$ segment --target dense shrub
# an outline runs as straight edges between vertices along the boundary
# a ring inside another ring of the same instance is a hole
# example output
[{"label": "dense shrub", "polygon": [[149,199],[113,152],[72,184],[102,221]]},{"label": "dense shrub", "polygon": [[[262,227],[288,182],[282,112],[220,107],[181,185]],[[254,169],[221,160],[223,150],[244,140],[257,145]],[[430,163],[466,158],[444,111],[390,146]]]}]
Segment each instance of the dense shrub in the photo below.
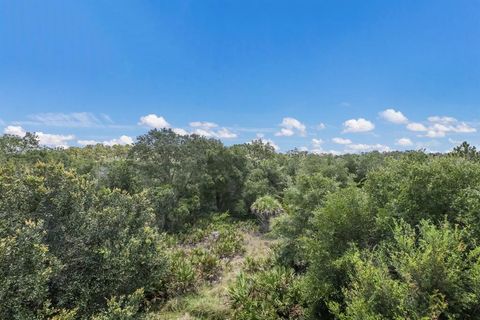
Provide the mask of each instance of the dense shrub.
[{"label": "dense shrub", "polygon": [[434,319],[451,318],[474,319],[478,316],[478,272],[479,254],[478,250],[471,250],[467,245],[464,232],[446,223],[437,227],[427,221],[421,221],[418,231],[402,221],[396,226],[393,239],[373,250],[361,252],[354,250],[349,253],[349,262],[353,265],[349,276],[351,281],[343,292],[345,305],[343,309],[337,302],[330,305],[339,319],[375,319],[379,318],[398,319]]},{"label": "dense shrub", "polygon": [[263,271],[248,276],[242,273],[238,277],[236,281],[229,289],[229,296],[233,310],[234,318],[239,320],[246,319],[264,319],[268,320],[281,319],[302,319],[304,315],[301,300],[301,294],[299,280],[292,270],[280,267],[276,267]]},{"label": "dense shrub", "polygon": [[[219,141],[194,135],[180,136],[169,130],[154,130],[138,138],[134,146],[92,146],[84,148],[52,149],[40,147],[33,133],[22,138],[6,135],[0,137],[0,319],[80,319],[172,319],[179,309],[201,319],[478,319],[480,295],[480,164],[477,150],[465,143],[447,155],[430,155],[423,152],[379,153],[334,156],[295,151],[278,155],[271,146],[260,141],[227,147]],[[258,239],[272,243],[273,251],[243,259],[239,256],[246,251],[253,256],[257,253]],[[258,215],[264,232],[273,215],[272,232],[265,236],[258,233],[252,214]],[[167,310],[167,314],[156,314],[158,309]],[[232,283],[228,277],[240,273]]]}]

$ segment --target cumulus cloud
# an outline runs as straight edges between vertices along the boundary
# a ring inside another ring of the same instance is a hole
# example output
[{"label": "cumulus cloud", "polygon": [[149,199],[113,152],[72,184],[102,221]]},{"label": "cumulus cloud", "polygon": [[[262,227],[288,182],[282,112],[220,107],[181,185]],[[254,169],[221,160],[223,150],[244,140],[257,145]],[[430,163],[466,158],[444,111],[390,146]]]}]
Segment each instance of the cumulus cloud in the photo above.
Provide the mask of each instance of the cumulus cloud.
[{"label": "cumulus cloud", "polygon": [[78,140],[77,143],[82,146],[95,145],[101,143],[101,142],[94,140]]},{"label": "cumulus cloud", "polygon": [[332,139],[333,142],[337,144],[346,145],[350,144],[353,142],[349,139],[346,139],[338,137],[336,137]]},{"label": "cumulus cloud", "polygon": [[284,117],[280,125],[281,129],[279,132],[275,133],[276,136],[291,136],[295,134],[300,134],[298,135],[305,136],[306,134],[306,126],[295,118],[288,117]]},{"label": "cumulus cloud", "polygon": [[420,123],[410,123],[407,125],[407,129],[411,131],[418,132],[422,132],[427,131],[427,130],[426,126]]},{"label": "cumulus cloud", "polygon": [[[35,134],[39,140],[39,144],[48,146],[53,147],[64,147],[64,148],[68,147],[68,142],[74,139],[74,135],[65,135],[51,134],[40,132],[35,132]],[[25,136],[26,130],[20,126],[8,126],[4,129],[4,133],[14,135],[21,137]]]},{"label": "cumulus cloud", "polygon": [[317,130],[322,130],[326,128],[326,125],[324,123],[320,123],[316,126]]},{"label": "cumulus cloud", "polygon": [[106,145],[112,146],[115,145],[128,145],[133,144],[134,140],[130,136],[123,135],[118,138],[119,139],[114,139],[107,141],[102,142]]},{"label": "cumulus cloud", "polygon": [[324,141],[321,139],[312,138],[312,148],[311,152],[317,154],[323,153],[322,143],[323,145]]},{"label": "cumulus cloud", "polygon": [[346,151],[349,152],[355,152],[353,153],[360,152],[365,152],[374,151],[387,152],[391,150],[388,146],[380,144],[350,144],[349,146],[348,144]]},{"label": "cumulus cloud", "polygon": [[141,117],[139,122],[138,124],[152,128],[159,129],[170,128],[170,124],[166,121],[164,117],[160,116],[155,115],[157,114],[149,114]]},{"label": "cumulus cloud", "polygon": [[380,116],[387,121],[397,124],[404,124],[408,123],[408,119],[402,113],[402,112],[394,110],[395,109],[387,109],[379,113]]},{"label": "cumulus cloud", "polygon": [[431,138],[440,138],[444,137],[449,133],[473,133],[477,131],[477,129],[472,127],[465,122],[461,122],[456,119],[452,117],[440,116],[432,116],[428,118],[428,127],[426,127],[426,132],[425,136]]},{"label": "cumulus cloud", "polygon": [[161,129],[170,129],[177,134],[182,135],[195,134],[209,138],[216,138],[227,139],[236,138],[237,134],[224,127],[220,128],[216,123],[204,121],[198,121],[190,122],[189,125],[191,130],[187,130],[182,128],[172,128],[170,124],[166,120],[164,117],[154,114],[150,114],[140,118],[140,120],[138,124],[152,128]]},{"label": "cumulus cloud", "polygon": [[218,127],[218,125],[216,123],[210,122],[194,121],[196,122],[190,122],[189,126],[190,125],[192,127],[198,127],[208,129],[210,129]]},{"label": "cumulus cloud", "polygon": [[219,138],[229,139],[230,138],[236,138],[237,136],[238,135],[232,132],[226,128],[222,128],[216,132],[216,136]]},{"label": "cumulus cloud", "polygon": [[333,150],[327,150],[329,151],[325,151],[324,153],[334,155],[341,155],[342,153],[341,151]]},{"label": "cumulus cloud", "polygon": [[275,136],[292,136],[296,133],[291,129],[287,128],[281,128],[281,130],[279,132],[275,133]]},{"label": "cumulus cloud", "polygon": [[428,121],[434,123],[439,123],[449,125],[447,124],[452,124],[457,122],[457,119],[453,118],[454,117],[442,116],[430,116],[432,117],[428,117]]},{"label": "cumulus cloud", "polygon": [[67,148],[68,146],[68,142],[72,140],[74,140],[75,136],[73,135],[63,135],[51,134],[40,132],[36,132],[35,134],[37,135],[40,144],[52,147],[58,147]]},{"label": "cumulus cloud", "polygon": [[187,135],[189,134],[188,131],[185,130],[181,128],[173,128],[172,131],[177,134],[180,135]]},{"label": "cumulus cloud", "polygon": [[406,138],[401,138],[396,141],[396,143],[397,145],[402,146],[412,146],[413,144],[414,143],[410,140],[412,139]]},{"label": "cumulus cloud", "polygon": [[375,126],[372,122],[363,118],[358,118],[360,119],[352,119],[348,120],[343,123],[344,128],[343,132],[346,133],[354,133],[367,132],[372,130],[376,127]]},{"label": "cumulus cloud", "polygon": [[312,140],[312,144],[314,147],[318,147],[322,145],[325,142],[321,139],[319,139],[313,138]]},{"label": "cumulus cloud", "polygon": [[117,138],[110,140],[105,141],[87,140],[78,140],[77,142],[78,144],[83,146],[90,145],[103,144],[108,146],[119,145],[128,145],[133,144],[134,140],[130,137],[125,135],[123,135],[118,138]]},{"label": "cumulus cloud", "polygon": [[446,116],[432,116],[427,118],[427,124],[419,123],[411,123],[407,124],[407,129],[411,131],[420,132],[425,132],[424,137],[435,138],[441,138],[445,137],[449,133],[473,133],[478,130],[464,122],[459,121],[455,118]]},{"label": "cumulus cloud", "polygon": [[210,138],[211,137],[216,138],[227,139],[236,138],[237,134],[224,127],[218,129],[218,125],[216,123],[208,122],[197,121],[192,123],[191,121],[190,126],[195,129],[191,133]]},{"label": "cumulus cloud", "polygon": [[21,137],[23,137],[26,135],[26,131],[20,126],[14,126],[10,125],[5,128],[4,131],[5,134],[13,135]]}]

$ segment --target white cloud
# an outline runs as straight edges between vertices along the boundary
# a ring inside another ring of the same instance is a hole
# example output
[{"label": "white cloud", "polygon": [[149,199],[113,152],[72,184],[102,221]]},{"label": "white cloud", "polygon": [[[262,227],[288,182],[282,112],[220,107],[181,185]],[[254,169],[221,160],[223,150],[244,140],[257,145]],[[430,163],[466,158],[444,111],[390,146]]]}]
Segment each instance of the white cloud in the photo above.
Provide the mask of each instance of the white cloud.
[{"label": "white cloud", "polygon": [[[54,147],[68,147],[68,141],[75,139],[74,135],[63,135],[51,134],[40,132],[35,132],[35,134],[38,138],[39,144]],[[26,135],[26,130],[19,126],[7,126],[4,130],[4,134],[10,134],[22,137]]]},{"label": "white cloud", "polygon": [[365,144],[351,144],[347,146],[347,152],[363,152],[374,151],[387,152],[391,150],[388,146],[380,144],[371,144],[373,145]]},{"label": "white cloud", "polygon": [[216,123],[208,122],[194,121],[196,122],[190,122],[189,126],[190,125],[192,127],[198,127],[208,129],[210,129],[218,127],[218,125]]},{"label": "white cloud", "polygon": [[410,123],[407,125],[407,129],[411,131],[419,132],[423,132],[428,130],[427,129],[423,124],[419,123]]},{"label": "white cloud", "polygon": [[60,147],[67,148],[68,146],[68,142],[72,140],[74,140],[75,136],[73,135],[63,135],[51,134],[40,132],[36,132],[35,134],[37,135],[40,144],[43,145],[54,147]]},{"label": "white cloud", "polygon": [[458,122],[456,121],[458,120],[452,117],[442,116],[444,117],[436,116],[430,116],[432,117],[428,117],[428,121],[431,122],[435,123],[450,124]]},{"label": "white cloud", "polygon": [[425,132],[424,137],[435,138],[441,138],[445,137],[449,133],[473,133],[478,130],[464,122],[461,122],[456,119],[452,117],[444,116],[432,116],[427,118],[428,122],[426,125],[419,123],[409,123],[406,128],[411,131],[421,132]]},{"label": "white cloud", "polygon": [[308,152],[308,147],[304,146],[300,147],[297,149],[302,152]]},{"label": "white cloud", "polygon": [[274,135],[279,136],[291,136],[297,133],[302,136],[306,136],[306,126],[295,118],[288,117],[284,117],[280,126],[282,129]]},{"label": "white cloud", "polygon": [[210,122],[205,122],[197,121],[195,122],[191,122],[190,125],[193,128],[195,128],[192,133],[202,136],[210,138],[210,137],[223,139],[227,139],[236,138],[237,134],[224,127],[217,129],[218,125],[214,123]]},{"label": "white cloud", "polygon": [[384,119],[390,122],[397,124],[404,124],[408,123],[408,119],[402,113],[402,112],[394,110],[395,109],[387,109],[383,111],[378,114]]},{"label": "white cloud", "polygon": [[108,146],[119,145],[126,145],[133,144],[134,140],[130,137],[125,135],[121,135],[117,140],[117,138],[110,140],[104,141],[102,142],[94,140],[78,140],[77,142],[78,144],[83,146],[90,145],[103,144]]},{"label": "white cloud", "polygon": [[133,144],[134,140],[130,137],[125,135],[123,135],[118,138],[119,139],[113,139],[108,141],[104,141],[103,144],[110,146],[117,145],[128,145]]},{"label": "white cloud", "polygon": [[324,152],[322,146],[322,144],[325,142],[321,139],[312,138],[312,145],[313,147],[311,151],[312,153],[319,154]]},{"label": "white cloud", "polygon": [[333,138],[332,140],[334,143],[344,145],[351,144],[352,142],[350,139],[346,139],[338,137]]},{"label": "white cloud", "polygon": [[229,139],[230,138],[236,138],[237,136],[238,135],[232,132],[226,128],[222,128],[216,132],[216,136],[219,138]]},{"label": "white cloud", "polygon": [[452,117],[447,117],[434,116],[427,118],[430,123],[427,130],[426,137],[434,138],[438,138],[445,137],[447,133],[473,133],[477,131],[476,128],[471,127],[467,123],[458,121],[458,120]]},{"label": "white cloud", "polygon": [[78,140],[77,143],[82,146],[93,145],[99,144],[101,142],[94,140]]},{"label": "white cloud", "polygon": [[397,146],[398,145],[403,146],[412,146],[413,144],[414,143],[410,140],[412,139],[406,138],[401,138],[396,141]]},{"label": "white cloud", "polygon": [[318,129],[316,130],[322,130],[326,128],[326,125],[323,123],[319,123],[316,128]]},{"label": "white cloud", "polygon": [[189,134],[188,131],[185,130],[181,128],[173,128],[172,131],[177,134],[180,135],[187,135]]},{"label": "white cloud", "polygon": [[314,138],[312,140],[312,145],[315,147],[319,147],[325,142],[321,139],[318,139]]},{"label": "white cloud", "polygon": [[457,140],[450,138],[447,140],[452,144],[459,145],[463,143],[463,141],[461,140]]},{"label": "white cloud", "polygon": [[170,128],[170,124],[166,121],[164,117],[160,116],[158,116],[155,114],[148,114],[150,115],[142,116],[140,119],[139,125],[147,126],[147,127],[159,129]]},{"label": "white cloud", "polygon": [[44,113],[34,114],[27,117],[31,120],[23,123],[31,124],[47,126],[70,127],[96,127],[104,125],[94,114],[86,112],[67,113]]},{"label": "white cloud", "polygon": [[197,128],[199,129],[195,129],[192,133],[200,136],[206,137],[208,138],[213,137],[213,132],[208,130]]},{"label": "white cloud", "polygon": [[275,133],[275,136],[293,136],[295,134],[293,130],[288,128],[281,128],[281,130],[279,132]]},{"label": "white cloud", "polygon": [[101,114],[100,114],[103,119],[107,122],[113,124],[114,122],[109,115],[103,113]]},{"label": "white cloud", "polygon": [[341,155],[342,153],[342,152],[335,150],[327,150],[329,151],[325,151],[324,153],[334,155]]},{"label": "white cloud", "polygon": [[346,133],[352,133],[367,132],[373,130],[376,126],[371,122],[363,118],[358,118],[360,119],[352,119],[348,120],[343,123],[344,128],[343,132]]},{"label": "white cloud", "polygon": [[24,137],[26,133],[26,131],[20,126],[8,126],[4,129],[4,133],[6,134],[13,135],[21,137]]},{"label": "white cloud", "polygon": [[425,133],[425,137],[434,138],[441,138],[446,136],[446,132],[444,131],[428,130],[426,134]]},{"label": "white cloud", "polygon": [[472,133],[477,131],[477,129],[472,127],[467,124],[463,122],[461,123],[460,123],[455,126],[453,131],[459,133]]}]

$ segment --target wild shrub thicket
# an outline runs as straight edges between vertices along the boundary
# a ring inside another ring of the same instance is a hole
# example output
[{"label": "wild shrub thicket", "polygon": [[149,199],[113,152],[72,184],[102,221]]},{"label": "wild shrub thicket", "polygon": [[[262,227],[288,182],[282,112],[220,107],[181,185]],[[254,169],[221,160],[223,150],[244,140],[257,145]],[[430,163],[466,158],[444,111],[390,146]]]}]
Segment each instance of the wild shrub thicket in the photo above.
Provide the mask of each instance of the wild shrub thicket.
[{"label": "wild shrub thicket", "polygon": [[[0,319],[140,319],[152,316],[147,311],[181,296],[195,294],[201,287],[217,281],[229,261],[244,250],[242,232],[258,219],[269,236],[276,239],[273,255],[258,259],[248,258],[239,277],[230,284],[228,295],[228,316],[239,319],[477,319],[480,311],[480,158],[477,150],[465,143],[447,155],[429,155],[422,152],[333,156],[294,151],[286,154],[276,154],[272,147],[261,142],[226,147],[219,141],[194,135],[180,136],[168,130],[154,130],[138,138],[133,146],[91,146],[83,148],[49,149],[40,147],[34,135],[28,134],[23,138],[6,135],[0,137]],[[215,317],[219,318],[224,309],[216,308]],[[197,317],[208,318],[209,313],[198,312]]]}]

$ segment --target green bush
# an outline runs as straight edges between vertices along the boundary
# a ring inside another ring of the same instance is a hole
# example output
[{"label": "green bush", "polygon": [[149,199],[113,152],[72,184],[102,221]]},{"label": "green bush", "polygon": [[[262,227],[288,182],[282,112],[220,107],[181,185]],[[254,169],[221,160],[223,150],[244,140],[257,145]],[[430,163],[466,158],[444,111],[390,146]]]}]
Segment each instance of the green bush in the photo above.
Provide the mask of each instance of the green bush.
[{"label": "green bush", "polygon": [[42,224],[28,220],[13,230],[9,230],[0,225],[0,319],[43,319],[50,314],[50,299],[48,289],[49,282],[58,270],[60,266],[57,260],[52,256],[44,242],[44,232]]},{"label": "green bush", "polygon": [[107,307],[104,311],[99,314],[92,317],[92,320],[137,320],[144,319],[145,315],[140,311],[144,297],[144,293],[143,289],[138,289],[133,293],[129,295],[125,296],[115,297],[110,298],[107,303]]},{"label": "green bush", "polygon": [[282,206],[279,201],[271,196],[267,195],[259,198],[252,204],[251,209],[252,213],[256,216],[260,224],[261,230],[266,233],[269,229],[269,222],[271,218],[280,215],[283,211]]},{"label": "green bush", "polygon": [[332,309],[339,319],[441,319],[445,318],[460,319],[475,319],[478,315],[478,302],[480,298],[478,288],[479,249],[470,250],[465,242],[465,233],[457,228],[445,223],[437,227],[427,221],[421,221],[418,231],[402,221],[395,228],[394,239],[371,251],[352,251],[349,256],[352,266],[349,276],[352,282],[343,290],[345,306],[341,307],[340,303],[331,303]]},{"label": "green bush", "polygon": [[274,268],[256,273],[252,275],[240,274],[233,285],[229,289],[229,297],[233,311],[233,315],[234,319],[242,320],[259,319],[271,320],[284,319],[303,319],[304,314],[303,309],[299,281],[292,270],[279,267]]}]

